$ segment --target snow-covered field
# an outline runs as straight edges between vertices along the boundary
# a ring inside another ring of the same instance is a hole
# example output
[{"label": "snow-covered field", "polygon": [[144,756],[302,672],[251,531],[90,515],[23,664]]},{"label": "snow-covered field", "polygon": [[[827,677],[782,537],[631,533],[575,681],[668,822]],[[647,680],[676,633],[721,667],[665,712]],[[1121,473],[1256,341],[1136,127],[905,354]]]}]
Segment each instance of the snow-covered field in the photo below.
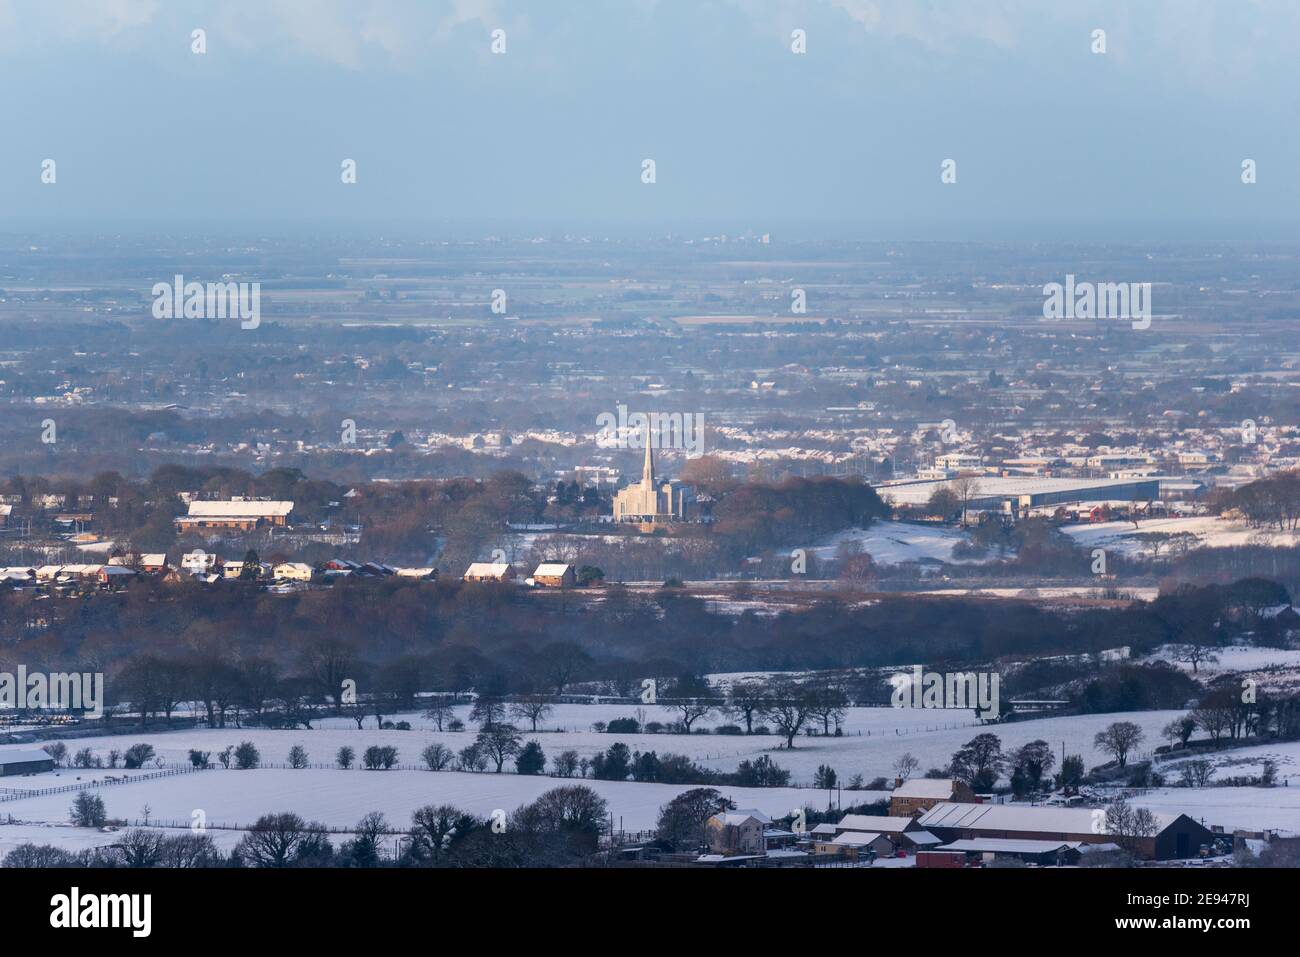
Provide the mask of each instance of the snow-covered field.
[{"label": "snow-covered field", "polygon": [[[709,734],[613,734],[590,731],[590,723],[643,713],[647,720],[671,721],[675,714],[667,708],[618,705],[559,705],[543,726],[570,729],[565,731],[522,732],[525,739],[536,737],[549,758],[566,749],[588,758],[619,740],[635,751],[684,754],[702,765],[732,772],[741,761],[769,754],[778,765],[791,771],[794,785],[808,785],[820,764],[830,764],[845,782],[853,775],[891,778],[896,758],[909,751],[921,761],[921,770],[946,765],[954,751],[981,731],[997,733],[1007,750],[1038,738],[1082,756],[1089,767],[1109,760],[1092,746],[1093,735],[1115,721],[1132,720],[1146,732],[1145,750],[1161,742],[1159,730],[1182,711],[1161,711],[1052,717],[985,727],[977,724],[971,711],[880,708],[849,708],[843,725],[844,736],[799,736],[793,750],[782,749],[783,739],[775,735],[732,736]],[[420,764],[420,751],[435,740],[457,752],[474,741],[474,730],[438,732],[420,715],[396,715],[396,719],[411,721],[412,731],[376,730],[372,716],[360,732],[348,718],[327,718],[311,730],[225,729],[153,730],[122,736],[76,739],[74,751],[87,746],[99,754],[140,741],[149,742],[168,765],[187,765],[190,748],[215,753],[247,739],[255,744],[265,764],[283,764],[293,744],[303,745],[312,764],[332,764],[339,748],[348,744],[359,754],[369,745],[392,745],[399,750],[399,764]],[[457,712],[464,719],[469,708],[463,705]]]},{"label": "snow-covered field", "polygon": [[[897,757],[911,751],[925,768],[944,766],[954,751],[984,729],[998,735],[1007,751],[1037,738],[1050,742],[1054,752],[1080,753],[1089,767],[1109,759],[1093,747],[1093,735],[1114,721],[1132,720],[1144,729],[1143,753],[1161,742],[1159,730],[1181,711],[1055,717],[984,727],[974,724],[971,712],[878,708],[849,708],[843,737],[799,737],[793,750],[780,749],[776,736],[664,735],[613,735],[586,730],[592,722],[633,715],[639,709],[617,705],[560,705],[544,724],[585,730],[543,731],[535,736],[550,757],[568,748],[588,757],[620,740],[634,750],[683,753],[710,767],[733,771],[740,760],[766,754],[793,773],[793,783],[807,785],[820,763],[832,766],[845,784],[852,775],[890,778]],[[497,808],[513,810],[550,788],[579,780],[503,773],[338,770],[333,768],[229,770],[217,769],[96,788],[111,816],[138,821],[149,807],[149,820],[188,822],[199,808],[212,825],[246,825],[264,813],[288,810],[333,827],[349,827],[368,811],[382,811],[394,826],[406,826],[414,809],[429,803],[452,803],[485,816]],[[143,732],[126,736],[76,739],[71,750],[89,747],[100,753],[147,740],[169,765],[186,765],[191,747],[214,752],[243,740],[253,741],[266,763],[282,763],[291,745],[302,744],[315,764],[330,764],[338,748],[346,744],[360,752],[373,743],[397,746],[402,764],[417,764],[422,747],[436,740],[456,751],[473,741],[473,732],[436,732],[420,715],[404,715],[415,726],[411,731],[377,730],[371,717],[360,732],[349,719],[327,719],[312,730],[223,729]],[[1295,776],[1291,788],[1167,788],[1151,791],[1138,801],[1156,810],[1188,813],[1228,827],[1300,829],[1300,745],[1270,745],[1209,755],[1222,776],[1258,774],[1265,757],[1278,763],[1278,783]],[[54,773],[5,780],[0,798],[0,828],[0,854],[29,839],[73,848],[111,842],[111,835],[65,827],[75,790],[21,798],[10,792],[72,784],[123,772],[62,769]],[[687,786],[584,780],[608,801],[616,823],[627,830],[652,829],[660,807]],[[796,806],[825,806],[826,793],[812,788],[750,789],[722,787],[740,805],[780,816]],[[843,792],[845,804],[880,799],[884,792]],[[221,846],[233,845],[239,832],[214,827],[211,832]],[[662,707],[640,708],[646,720],[671,720],[672,712]],[[1161,763],[1167,774],[1177,774],[1172,761]]]},{"label": "snow-covered field", "polygon": [[809,551],[819,559],[833,559],[841,545],[850,542],[859,542],[863,551],[870,555],[877,565],[892,565],[928,559],[947,562],[980,561],[984,559],[969,560],[953,559],[952,553],[954,546],[967,539],[965,534],[950,527],[916,525],[890,521],[880,521],[865,529],[849,529],[834,534],[816,543]]},{"label": "snow-covered field", "polygon": [[1236,522],[1212,516],[1189,517],[1143,520],[1136,529],[1131,522],[1119,521],[1062,527],[1062,531],[1069,535],[1080,545],[1086,547],[1102,547],[1134,555],[1150,553],[1151,545],[1136,536],[1157,532],[1170,534],[1187,533],[1196,536],[1198,546],[1227,547],[1259,543],[1265,543],[1277,546],[1294,546],[1300,543],[1300,532],[1281,532],[1252,528],[1243,522]]},{"label": "snow-covered field", "polygon": [[[1003,588],[998,587],[927,589],[923,594],[932,595],[983,596],[988,597],[1034,599],[1086,598],[1105,599],[1104,590],[1094,585],[1089,586],[1058,586],[1019,588],[1015,587]],[[1148,587],[1144,586],[1132,587],[1124,585],[1117,589],[1123,596],[1148,601],[1158,597],[1159,587]]]},{"label": "snow-covered field", "polygon": [[1212,788],[1166,788],[1151,791],[1134,800],[1134,804],[1147,807],[1154,811],[1171,814],[1184,813],[1208,826],[1222,825],[1228,833],[1237,828],[1255,831],[1269,829],[1300,833],[1300,781],[1293,781],[1291,787],[1257,788],[1216,787]]},{"label": "snow-covered field", "polygon": [[[1214,675],[1225,672],[1239,672],[1244,673],[1273,668],[1300,668],[1300,650],[1242,646],[1230,646],[1212,649],[1218,662],[1198,662],[1197,675]],[[1188,672],[1192,672],[1192,663],[1175,660],[1176,656],[1170,647],[1162,646],[1151,653],[1144,661],[1164,660]]]},{"label": "snow-covered field", "polygon": [[[536,738],[550,758],[566,749],[588,758],[619,740],[633,750],[684,754],[703,765],[731,772],[742,760],[767,754],[791,772],[794,785],[808,785],[820,763],[830,764],[845,782],[853,775],[891,777],[894,761],[906,751],[920,759],[922,769],[945,765],[954,751],[980,731],[993,731],[1008,749],[1039,738],[1082,756],[1090,766],[1107,760],[1091,746],[1095,733],[1116,720],[1133,720],[1146,730],[1148,745],[1158,742],[1159,729],[1181,711],[1053,717],[987,727],[979,724],[971,711],[880,708],[848,708],[841,736],[799,736],[793,750],[782,749],[783,740],[777,735],[732,736],[711,734],[613,734],[590,731],[591,723],[629,716],[668,722],[676,716],[672,710],[661,706],[595,705],[559,705],[542,725],[567,731],[522,732],[525,739]],[[412,731],[378,730],[372,716],[360,732],[349,718],[323,719],[313,730],[225,729],[149,730],[122,736],[75,739],[71,751],[87,747],[100,754],[138,742],[149,742],[167,765],[186,766],[191,748],[216,753],[229,745],[249,740],[260,750],[263,764],[283,764],[292,745],[303,745],[312,764],[332,764],[339,748],[348,744],[359,754],[369,745],[392,745],[398,749],[400,764],[419,764],[422,748],[436,740],[456,752],[474,741],[474,730],[437,732],[423,716],[412,714],[392,716],[412,723]],[[8,779],[4,786],[20,790],[66,784],[80,778],[124,772],[61,770],[54,774]],[[16,802],[0,802],[1,815]],[[467,717],[468,705],[456,709],[462,719]]]},{"label": "snow-covered field", "polygon": [[1261,774],[1265,760],[1272,760],[1276,767],[1276,778],[1279,785],[1293,785],[1300,791],[1300,742],[1280,742],[1251,747],[1226,749],[1221,751],[1199,752],[1185,757],[1176,757],[1159,763],[1156,767],[1169,780],[1177,778],[1179,766],[1187,761],[1198,759],[1209,760],[1214,766],[1213,779],[1241,777]]},{"label": "snow-covered field", "polygon": [[[247,825],[263,814],[286,810],[333,827],[349,827],[370,811],[382,811],[393,826],[408,826],[412,812],[423,805],[449,803],[484,816],[499,808],[510,812],[551,788],[577,782],[543,776],[460,772],[260,769],[241,771],[217,769],[95,790],[104,800],[109,818],[142,819],[145,805],[150,807],[150,820],[188,823],[197,809],[202,811],[209,825]],[[689,786],[588,780],[584,782],[608,801],[616,825],[628,830],[653,829],[660,807]],[[809,789],[749,789],[724,787],[719,789],[742,807],[756,807],[779,816],[804,805],[825,806],[827,793]],[[66,822],[75,793],[62,793],[0,803],[0,817],[25,822]],[[846,801],[872,801],[887,795],[863,791],[844,796]],[[4,841],[5,827],[0,825],[0,841]]]}]

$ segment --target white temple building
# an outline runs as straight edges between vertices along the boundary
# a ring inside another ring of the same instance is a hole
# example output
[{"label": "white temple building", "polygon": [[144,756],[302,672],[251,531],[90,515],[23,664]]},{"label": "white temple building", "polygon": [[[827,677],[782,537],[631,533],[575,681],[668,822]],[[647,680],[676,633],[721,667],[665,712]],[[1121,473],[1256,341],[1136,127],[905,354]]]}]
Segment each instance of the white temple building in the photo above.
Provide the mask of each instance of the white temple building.
[{"label": "white temple building", "polygon": [[645,458],[641,480],[617,492],[613,504],[614,521],[651,525],[684,520],[686,516],[687,490],[676,481],[661,481],[656,478],[651,437],[648,428],[645,437]]}]

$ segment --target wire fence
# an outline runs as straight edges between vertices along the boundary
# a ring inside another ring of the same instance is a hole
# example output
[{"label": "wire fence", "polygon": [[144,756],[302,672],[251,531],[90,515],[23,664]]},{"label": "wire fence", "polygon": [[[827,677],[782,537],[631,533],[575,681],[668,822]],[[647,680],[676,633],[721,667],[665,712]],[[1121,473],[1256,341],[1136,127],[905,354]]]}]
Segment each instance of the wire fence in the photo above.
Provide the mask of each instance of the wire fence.
[{"label": "wire fence", "polygon": [[195,772],[203,769],[191,767],[173,767],[119,777],[109,777],[44,788],[0,793],[0,802],[12,801],[49,795],[138,782]]}]

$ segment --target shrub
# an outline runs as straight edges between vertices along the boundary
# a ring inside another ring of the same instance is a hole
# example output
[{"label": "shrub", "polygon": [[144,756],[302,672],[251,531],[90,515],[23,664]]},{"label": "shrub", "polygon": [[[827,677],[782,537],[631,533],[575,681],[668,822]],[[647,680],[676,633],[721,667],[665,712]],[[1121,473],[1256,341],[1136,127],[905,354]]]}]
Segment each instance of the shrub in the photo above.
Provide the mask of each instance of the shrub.
[{"label": "shrub", "polygon": [[106,822],[106,811],[102,797],[83,790],[78,793],[71,810],[72,821],[76,826],[85,827],[102,827]]},{"label": "shrub", "polygon": [[743,735],[744,731],[740,726],[733,724],[725,724],[715,728],[714,733],[722,735]]},{"label": "shrub", "polygon": [[291,768],[296,769],[303,769],[307,767],[308,763],[308,755],[304,748],[300,745],[293,745],[288,754],[288,762]]},{"label": "shrub", "polygon": [[251,742],[245,741],[235,748],[234,753],[235,765],[237,769],[244,770],[257,768],[260,764],[260,752]]},{"label": "shrub", "polygon": [[369,746],[363,754],[363,763],[365,768],[369,770],[383,769],[388,770],[397,764],[398,752],[394,746]]},{"label": "shrub", "polygon": [[579,754],[573,750],[565,750],[552,761],[553,774],[566,778],[574,776],[578,769],[579,763]]},{"label": "shrub", "polygon": [[350,769],[355,759],[355,752],[353,748],[349,746],[341,746],[336,755],[336,763],[340,769]]},{"label": "shrub", "polygon": [[439,743],[433,743],[424,748],[420,756],[430,771],[441,771],[448,767],[453,759],[453,755],[450,749]]},{"label": "shrub", "polygon": [[635,718],[629,717],[612,719],[605,727],[605,731],[609,733],[635,734],[640,732],[641,728],[640,724]]},{"label": "shrub", "polygon": [[535,740],[530,740],[523,746],[516,759],[516,769],[518,773],[523,774],[535,775],[543,772],[546,762],[546,757],[539,743]]},{"label": "shrub", "polygon": [[194,749],[189,750],[189,759],[193,768],[207,768],[211,767],[211,753]]}]

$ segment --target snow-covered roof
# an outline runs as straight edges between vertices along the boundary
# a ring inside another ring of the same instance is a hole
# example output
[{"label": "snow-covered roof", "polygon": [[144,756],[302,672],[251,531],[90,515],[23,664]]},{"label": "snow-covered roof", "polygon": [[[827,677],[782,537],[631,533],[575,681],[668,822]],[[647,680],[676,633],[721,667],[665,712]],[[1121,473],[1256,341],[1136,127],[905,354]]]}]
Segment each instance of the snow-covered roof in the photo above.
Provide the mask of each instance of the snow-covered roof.
[{"label": "snow-covered roof", "polygon": [[759,810],[752,809],[740,809],[720,813],[714,816],[713,820],[718,821],[721,825],[738,826],[744,824],[747,820],[753,819],[764,825],[771,824],[771,818]]},{"label": "snow-covered roof", "polygon": [[37,749],[20,749],[16,750],[0,750],[0,765],[4,765],[52,760],[51,756],[43,750]]},{"label": "snow-covered roof", "polygon": [[1073,842],[1049,840],[980,838],[959,840],[934,849],[944,851],[1020,853],[1049,853],[1065,848],[1076,849],[1081,846],[1081,842]]},{"label": "snow-covered roof", "polygon": [[831,843],[843,846],[867,846],[883,836],[880,833],[852,831],[846,831],[833,839]]},{"label": "snow-covered roof", "polygon": [[534,573],[534,577],[561,577],[573,567],[569,564],[559,563],[544,563],[538,565]]},{"label": "snow-covered roof", "polygon": [[847,814],[834,826],[841,831],[873,831],[879,833],[898,833],[904,831],[911,824],[913,819],[909,817],[894,817],[858,814]]},{"label": "snow-covered roof", "polygon": [[501,578],[507,575],[511,566],[507,563],[474,562],[470,565],[464,574],[466,578],[474,577],[479,578]]},{"label": "snow-covered roof", "polygon": [[906,781],[891,792],[891,797],[918,798],[933,798],[946,799],[952,796],[955,787],[953,779],[941,779],[919,778]]},{"label": "snow-covered roof", "polygon": [[219,517],[224,518],[257,517],[287,517],[294,507],[293,501],[191,501],[188,507],[188,517],[193,518]]},{"label": "snow-covered roof", "polygon": [[[1105,834],[1105,811],[1084,808],[1069,808],[1006,804],[980,804],[942,803],[936,805],[917,820],[921,828],[981,829],[990,830],[1088,834]],[[1159,826],[1165,828],[1176,819],[1176,815],[1153,813]]]}]

